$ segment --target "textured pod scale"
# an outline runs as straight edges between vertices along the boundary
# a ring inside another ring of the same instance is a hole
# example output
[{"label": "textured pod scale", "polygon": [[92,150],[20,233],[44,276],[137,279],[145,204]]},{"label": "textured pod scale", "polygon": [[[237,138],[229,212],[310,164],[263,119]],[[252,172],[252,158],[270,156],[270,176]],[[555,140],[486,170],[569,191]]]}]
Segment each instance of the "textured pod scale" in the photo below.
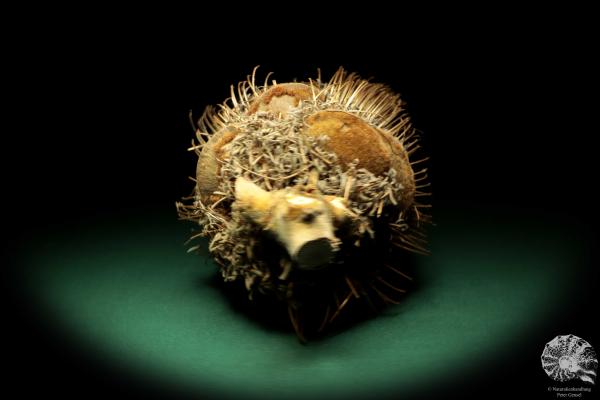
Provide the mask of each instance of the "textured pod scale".
[{"label": "textured pod scale", "polygon": [[191,147],[199,156],[194,195],[177,205],[180,217],[200,224],[200,230],[195,236],[209,237],[209,250],[219,265],[224,281],[242,282],[252,299],[263,295],[287,306],[291,324],[301,339],[323,331],[344,314],[349,314],[357,305],[367,305],[375,311],[385,304],[397,303],[410,279],[398,261],[398,252],[427,253],[423,227],[429,222],[428,205],[421,202],[429,194],[422,191],[428,185],[426,171],[412,155],[419,148],[416,135],[401,99],[384,85],[370,82],[340,68],[328,83],[319,78],[307,82],[278,84],[266,78],[263,85],[256,82],[256,69],[247,80],[231,87],[231,97],[217,109],[208,108],[198,122],[196,138]]}]

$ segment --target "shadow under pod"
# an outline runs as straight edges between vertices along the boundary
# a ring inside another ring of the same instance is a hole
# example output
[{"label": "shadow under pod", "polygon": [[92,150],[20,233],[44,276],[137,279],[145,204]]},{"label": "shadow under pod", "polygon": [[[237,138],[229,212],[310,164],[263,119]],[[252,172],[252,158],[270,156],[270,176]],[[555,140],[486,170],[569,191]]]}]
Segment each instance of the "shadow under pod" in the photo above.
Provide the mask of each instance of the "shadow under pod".
[{"label": "shadow under pod", "polygon": [[[402,270],[402,276],[388,268],[378,272],[377,276],[394,286],[402,287],[405,292],[399,295],[380,282],[377,290],[365,286],[365,292],[352,299],[352,306],[337,315],[334,321],[330,323],[322,331],[318,331],[322,324],[325,308],[321,301],[328,294],[323,292],[328,288],[322,288],[316,291],[305,290],[301,298],[305,299],[305,305],[300,311],[302,318],[309,323],[303,334],[308,342],[315,342],[330,339],[346,331],[354,328],[368,321],[379,318],[394,318],[403,312],[402,303],[411,295],[423,289],[427,284],[418,267],[418,258],[423,256],[408,254],[400,254],[390,261]],[[264,295],[256,292],[251,300],[242,281],[225,282],[218,271],[198,280],[198,288],[209,288],[218,291],[234,315],[252,322],[259,328],[271,332],[296,335],[289,315],[287,302],[278,299],[273,295]],[[363,268],[365,260],[355,260],[357,261],[344,266],[351,269],[360,264]],[[376,291],[389,298],[393,298],[398,304],[389,304]],[[330,310],[329,318],[334,313]]]}]

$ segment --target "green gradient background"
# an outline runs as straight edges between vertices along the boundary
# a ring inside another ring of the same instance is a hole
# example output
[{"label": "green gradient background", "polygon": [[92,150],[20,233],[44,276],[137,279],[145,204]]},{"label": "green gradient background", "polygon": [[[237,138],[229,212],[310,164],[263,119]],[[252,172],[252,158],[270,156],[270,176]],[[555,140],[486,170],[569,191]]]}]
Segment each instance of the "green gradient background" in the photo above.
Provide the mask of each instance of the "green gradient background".
[{"label": "green gradient background", "polygon": [[509,351],[516,338],[557,313],[559,301],[575,289],[572,260],[581,250],[576,239],[560,226],[530,220],[499,218],[482,220],[466,212],[461,215],[436,216],[438,226],[431,230],[431,256],[418,258],[421,284],[401,305],[391,308],[382,315],[325,340],[300,345],[293,334],[269,330],[245,316],[235,312],[219,290],[208,283],[217,270],[210,259],[186,253],[184,243],[190,228],[171,215],[149,214],[118,221],[92,221],[30,243],[23,250],[25,292],[59,334],[82,348],[145,379],[190,390],[210,390],[221,395],[256,397],[356,396],[391,389],[407,393],[417,392],[428,386],[467,375],[492,364],[495,355]]}]

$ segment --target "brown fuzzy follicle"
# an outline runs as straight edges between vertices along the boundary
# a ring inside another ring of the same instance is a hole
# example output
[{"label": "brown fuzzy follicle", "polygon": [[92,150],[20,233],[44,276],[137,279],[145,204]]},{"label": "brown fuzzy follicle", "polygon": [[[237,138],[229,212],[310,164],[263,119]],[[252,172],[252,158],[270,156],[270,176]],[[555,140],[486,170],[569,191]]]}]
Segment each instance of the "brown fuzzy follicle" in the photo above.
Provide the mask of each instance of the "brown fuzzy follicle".
[{"label": "brown fuzzy follicle", "polygon": [[196,172],[196,192],[200,195],[200,199],[204,202],[209,201],[214,191],[218,189],[219,183],[218,177],[220,170],[220,160],[227,156],[224,146],[231,142],[239,132],[236,128],[226,128],[214,134],[204,146],[198,160]]},{"label": "brown fuzzy follicle", "polygon": [[285,116],[290,109],[297,107],[300,101],[309,99],[312,95],[312,91],[308,85],[299,83],[286,83],[276,85],[269,89],[259,97],[252,102],[248,110],[248,114],[253,114],[258,111],[267,111],[279,115]]},{"label": "brown fuzzy follicle", "polygon": [[364,168],[376,175],[381,175],[391,168],[395,168],[399,180],[405,189],[402,201],[403,205],[408,206],[412,201],[415,189],[414,174],[409,162],[408,157],[400,142],[388,133],[375,128],[356,116],[342,111],[321,111],[309,116],[306,120],[308,127],[304,133],[313,136],[327,135],[329,139],[327,143],[328,149],[337,155],[343,167],[358,159],[358,168]]}]

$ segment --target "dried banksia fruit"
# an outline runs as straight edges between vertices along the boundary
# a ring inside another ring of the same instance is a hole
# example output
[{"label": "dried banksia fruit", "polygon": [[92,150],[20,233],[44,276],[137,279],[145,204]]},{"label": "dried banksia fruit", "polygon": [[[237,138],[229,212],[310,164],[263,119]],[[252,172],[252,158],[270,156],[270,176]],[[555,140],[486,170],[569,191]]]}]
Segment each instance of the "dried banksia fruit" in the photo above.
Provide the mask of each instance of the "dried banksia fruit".
[{"label": "dried banksia fruit", "polygon": [[177,205],[179,217],[200,224],[200,230],[193,237],[209,237],[209,250],[219,265],[224,281],[243,284],[250,300],[266,299],[286,306],[291,324],[301,340],[325,331],[337,320],[364,304],[376,311],[384,305],[397,302],[410,278],[398,261],[398,252],[427,253],[423,228],[430,219],[425,211],[429,206],[421,201],[429,194],[422,191],[427,185],[426,168],[414,169],[423,159],[414,161],[413,156],[418,147],[416,135],[401,99],[385,85],[369,82],[340,68],[328,83],[311,79],[307,82],[278,84],[266,78],[263,85],[256,84],[256,68],[247,80],[231,87],[231,97],[216,109],[208,107],[198,122],[196,137],[191,148],[199,157],[193,195]]}]

